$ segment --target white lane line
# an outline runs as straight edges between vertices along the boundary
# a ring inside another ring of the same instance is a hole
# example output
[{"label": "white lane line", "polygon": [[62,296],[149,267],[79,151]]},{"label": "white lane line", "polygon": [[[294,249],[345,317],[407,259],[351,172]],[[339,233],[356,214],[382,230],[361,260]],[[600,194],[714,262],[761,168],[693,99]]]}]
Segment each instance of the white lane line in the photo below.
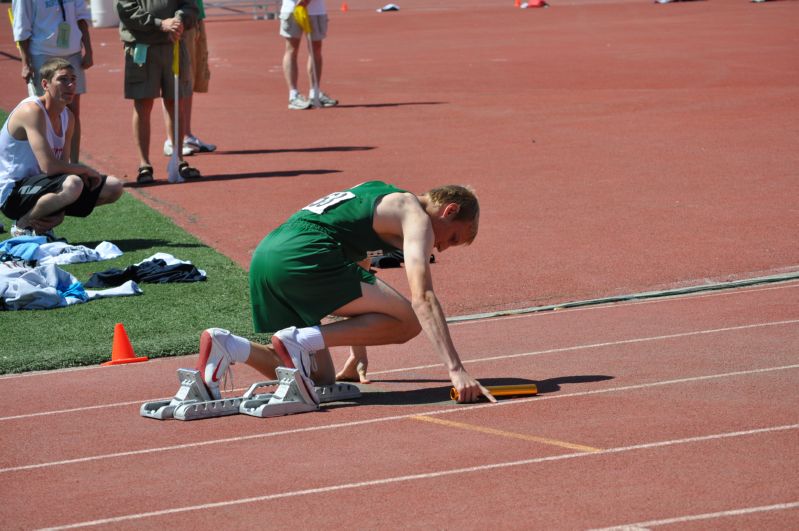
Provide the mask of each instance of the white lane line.
[{"label": "white lane line", "polygon": [[[760,323],[713,329],[686,332],[666,335],[646,337],[557,348],[521,353],[473,359],[462,361],[469,364],[507,360],[517,358],[568,352],[613,346],[632,344],[719,333],[799,323],[799,319],[783,321]],[[120,407],[160,400],[168,400],[172,397],[153,399],[144,399],[122,402],[39,412],[0,417],[0,422],[52,415],[80,412],[111,407]],[[442,363],[369,372],[371,376],[385,374],[406,372],[441,367]]]},{"label": "white lane line", "polygon": [[[572,346],[515,354],[464,360],[463,363],[481,363],[489,361],[506,360],[516,358],[566,352],[631,344],[641,343],[712,334],[766,327],[799,324],[799,319],[778,321],[711,329],[637,338]],[[402,372],[440,367],[441,363],[411,367],[371,372],[371,375]]]},{"label": "white lane line", "polygon": [[[104,409],[112,407],[120,407],[138,404],[149,400],[137,400],[135,401],[121,402],[89,406],[83,406],[74,408],[58,410],[44,411],[10,416],[4,417],[0,417],[0,421],[6,421],[30,418],[53,415],[57,415],[70,413],[83,412],[99,409]],[[171,398],[157,399],[160,400],[170,400]]]},{"label": "white lane line", "polygon": [[647,443],[608,449],[597,452],[580,452],[460,468],[384,478],[373,480],[338,484],[315,488],[297,490],[251,497],[139,513],[56,526],[47,529],[56,530],[101,525],[188,512],[288,498],[406,482],[425,480],[442,477],[480,472],[557,461],[598,456],[711,441],[722,439],[764,434],[799,429],[799,424],[793,424],[738,431]]},{"label": "white lane line", "polygon": [[720,518],[745,515],[763,512],[769,512],[782,510],[795,509],[799,508],[799,502],[790,502],[764,506],[743,508],[695,515],[688,515],[664,519],[622,525],[592,530],[593,531],[623,531],[637,528],[642,529],[665,525],[676,524],[694,521],[715,519]]},{"label": "white lane line", "polygon": [[[683,295],[659,299],[623,301],[594,306],[567,308],[556,311],[492,317],[476,320],[466,320],[449,323],[449,327],[479,324],[499,320],[505,320],[557,315],[569,312],[602,310],[623,308],[630,305],[651,304],[673,302],[677,299],[694,299],[724,296],[744,295],[764,291],[799,288],[799,283],[792,282],[775,286],[767,286],[759,288],[743,288],[734,290],[691,295]],[[94,370],[107,370],[108,368],[96,365],[92,366],[76,367],[11,374],[0,375],[0,380],[32,377],[48,375],[66,372]],[[166,361],[174,358],[157,358],[149,361],[155,363]],[[190,354],[186,357],[194,355]]]},{"label": "white lane line", "polygon": [[226,438],[120,452],[49,462],[0,468],[0,474],[75,464],[141,455],[221,444],[318,431],[345,428],[408,419],[420,415],[444,415],[476,410],[491,407],[499,407],[516,406],[536,400],[549,400],[589,396],[599,394],[651,388],[667,385],[697,382],[723,378],[759,374],[784,370],[799,369],[799,364],[785,366],[684,378],[587,391],[522,398],[510,401],[501,401],[495,404],[487,403],[429,411],[425,411],[353,421],[300,428],[274,432],[262,433]]}]

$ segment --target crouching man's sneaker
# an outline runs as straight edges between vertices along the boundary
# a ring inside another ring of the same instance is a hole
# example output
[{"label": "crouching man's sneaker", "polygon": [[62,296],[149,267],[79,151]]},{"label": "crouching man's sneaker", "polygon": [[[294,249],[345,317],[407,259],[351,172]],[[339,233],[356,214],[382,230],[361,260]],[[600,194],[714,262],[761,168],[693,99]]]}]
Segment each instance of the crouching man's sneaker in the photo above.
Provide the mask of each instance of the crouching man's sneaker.
[{"label": "crouching man's sneaker", "polygon": [[221,399],[219,381],[225,377],[230,368],[233,359],[225,344],[230,332],[219,328],[209,328],[201,333],[199,357],[196,369],[201,372],[203,380],[211,395],[212,399],[217,400]]},{"label": "crouching man's sneaker", "polygon": [[45,237],[48,243],[59,241],[66,241],[64,238],[60,239],[56,237],[52,229],[45,231],[40,233],[30,228],[22,228],[15,224],[13,224],[10,230],[11,237],[32,236],[41,236]]},{"label": "crouching man's sneaker", "polygon": [[300,382],[305,385],[308,396],[317,404],[319,403],[319,398],[314,388],[314,381],[310,378],[311,370],[311,352],[304,348],[296,338],[297,327],[288,327],[277,332],[271,337],[271,342],[277,354],[281,359],[283,364],[289,368],[296,368],[301,375]]}]

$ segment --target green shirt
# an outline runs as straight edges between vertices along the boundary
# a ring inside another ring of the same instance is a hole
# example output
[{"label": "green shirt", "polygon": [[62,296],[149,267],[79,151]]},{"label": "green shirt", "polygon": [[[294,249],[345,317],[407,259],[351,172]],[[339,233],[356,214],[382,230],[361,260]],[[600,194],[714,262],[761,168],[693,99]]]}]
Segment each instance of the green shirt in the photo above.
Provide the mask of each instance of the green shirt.
[{"label": "green shirt", "polygon": [[340,243],[347,259],[357,262],[369,257],[381,256],[398,249],[380,238],[373,228],[374,211],[379,199],[389,194],[407,192],[392,185],[379,181],[369,181],[342,192],[334,192],[309,204],[291,217],[287,222],[304,221],[317,226],[324,232]]}]

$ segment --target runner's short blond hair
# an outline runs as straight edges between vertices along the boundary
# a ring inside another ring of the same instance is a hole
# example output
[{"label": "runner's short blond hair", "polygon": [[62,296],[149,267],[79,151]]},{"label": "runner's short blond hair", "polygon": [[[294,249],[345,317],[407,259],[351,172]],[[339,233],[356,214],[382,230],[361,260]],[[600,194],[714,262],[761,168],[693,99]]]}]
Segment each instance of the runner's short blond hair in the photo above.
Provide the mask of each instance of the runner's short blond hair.
[{"label": "runner's short blond hair", "polygon": [[472,222],[473,224],[471,236],[467,243],[471,243],[477,235],[480,209],[478,199],[473,189],[469,186],[457,185],[444,185],[430,190],[425,194],[434,205],[444,205],[452,203],[459,205],[459,210],[454,220]]}]

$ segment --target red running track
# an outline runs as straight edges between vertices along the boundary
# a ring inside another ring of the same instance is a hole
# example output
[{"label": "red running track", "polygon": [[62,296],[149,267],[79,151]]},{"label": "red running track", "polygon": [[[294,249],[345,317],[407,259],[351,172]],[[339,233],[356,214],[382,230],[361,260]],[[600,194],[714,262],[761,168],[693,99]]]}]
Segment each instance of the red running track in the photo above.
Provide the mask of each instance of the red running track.
[{"label": "red running track", "polygon": [[[210,94],[196,96],[195,131],[221,149],[193,159],[207,179],[179,186],[130,187],[131,192],[246,268],[259,239],[290,213],[321,194],[375,177],[419,191],[446,181],[474,184],[483,203],[480,237],[471,248],[443,254],[435,265],[436,285],[449,314],[467,314],[796,271],[799,80],[796,58],[799,3],[716,0],[657,6],[645,1],[560,1],[547,10],[517,10],[499,3],[406,0],[399,13],[375,14],[373,5],[353,0],[346,15],[334,10],[326,49],[325,88],[343,101],[339,108],[303,113],[286,111],[276,23],[217,17],[208,20],[213,76]],[[159,422],[137,417],[140,403],[174,392],[176,367],[193,365],[193,358],[155,360],[139,365],[4,377],[0,434],[0,518],[9,529],[103,522],[107,529],[301,527],[487,527],[570,529],[608,526],[785,529],[799,527],[797,348],[799,344],[798,285],[787,283],[769,287],[456,324],[453,335],[471,371],[485,383],[537,381],[539,397],[462,408],[447,400],[448,380],[422,338],[404,346],[373,349],[375,379],[358,405],[269,420],[236,417],[191,423]],[[130,130],[131,104],[121,99],[121,53],[115,29],[93,30],[97,64],[89,73],[91,92],[83,99],[86,161],[117,175],[132,176],[136,165]],[[7,25],[0,23],[0,106],[9,110],[24,94]],[[401,288],[403,271],[385,271],[385,279]],[[236,372],[240,383],[256,378],[244,368]],[[153,153],[160,149],[159,126],[154,127]]]},{"label": "red running track", "polygon": [[[799,2],[781,1],[753,4],[744,0],[715,0],[656,5],[649,0],[555,0],[549,9],[515,10],[512,2],[404,0],[398,13],[375,13],[373,2],[352,0],[345,15],[332,0],[330,37],[326,40],[324,88],[343,102],[336,109],[288,112],[281,63],[283,45],[274,22],[211,15],[208,22],[212,75],[210,92],[195,98],[194,129],[199,136],[220,146],[218,152],[189,159],[207,176],[202,182],[131,189],[133,193],[245,268],[259,240],[290,214],[319,196],[370,179],[384,179],[419,192],[448,181],[474,185],[482,200],[481,232],[471,248],[444,253],[436,269],[436,285],[449,316],[516,308],[797,271],[798,183],[799,70],[796,65]],[[132,104],[122,99],[122,54],[116,29],[93,30],[96,66],[89,71],[90,93],[83,98],[85,158],[97,167],[132,180],[137,164],[131,129]],[[25,94],[7,24],[0,24],[0,107],[9,109]],[[168,159],[160,154],[164,134],[160,116],[154,112],[152,152],[158,178],[164,179]],[[402,271],[385,271],[386,280],[404,290]]]},{"label": "red running track", "polygon": [[[423,339],[372,351],[375,384],[362,387],[365,396],[357,403],[330,404],[318,412],[271,419],[238,416],[194,422],[158,421],[138,417],[138,405],[176,390],[175,368],[193,365],[194,358],[164,359],[126,366],[4,376],[0,427],[0,516],[6,528],[66,527],[76,523],[111,529],[314,528],[345,525],[360,528],[508,528],[585,529],[621,525],[713,528],[790,529],[799,525],[799,469],[792,465],[799,449],[799,360],[799,282],[773,286],[460,323],[452,331],[471,372],[487,384],[535,381],[541,391],[538,397],[504,400],[497,404],[460,406],[448,400],[448,380]],[[235,372],[239,385],[247,385],[257,376],[245,367]]]}]

